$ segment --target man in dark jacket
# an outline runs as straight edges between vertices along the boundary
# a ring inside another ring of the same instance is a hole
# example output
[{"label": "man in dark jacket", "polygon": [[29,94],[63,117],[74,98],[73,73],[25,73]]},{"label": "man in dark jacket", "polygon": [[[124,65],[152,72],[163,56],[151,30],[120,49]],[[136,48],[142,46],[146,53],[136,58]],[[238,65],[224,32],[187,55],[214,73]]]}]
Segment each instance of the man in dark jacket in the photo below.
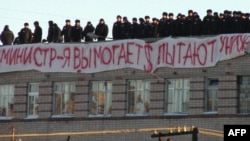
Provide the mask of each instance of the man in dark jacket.
[{"label": "man in dark jacket", "polygon": [[68,19],[65,21],[66,23],[62,30],[61,35],[62,37],[63,35],[64,41],[65,43],[70,42],[72,42],[71,31],[72,30],[71,21]]},{"label": "man in dark jacket", "polygon": [[33,39],[32,43],[41,43],[42,37],[42,28],[40,26],[38,21],[35,21],[34,23],[35,29],[33,35]]},{"label": "man in dark jacket", "polygon": [[123,33],[122,37],[123,36],[122,38],[124,39],[128,39],[130,34],[129,31],[130,33],[131,24],[128,20],[126,16],[124,16],[123,19],[123,31],[122,29]]},{"label": "man in dark jacket", "polygon": [[156,38],[154,37],[159,37],[158,27],[159,23],[159,20],[157,18],[153,18],[152,21],[150,32],[150,37]]},{"label": "man in dark jacket", "polygon": [[139,25],[137,21],[137,19],[135,16],[132,20],[132,23],[130,29],[130,33],[129,31],[130,35],[129,33],[129,38],[133,39],[138,38],[136,39],[140,38],[139,35]]},{"label": "man in dark jacket", "polygon": [[100,23],[97,25],[95,30],[95,34],[98,36],[97,41],[101,41],[105,40],[108,34],[108,27],[105,23],[104,19],[100,19],[99,22]]},{"label": "man in dark jacket", "polygon": [[152,22],[151,24],[150,17],[149,16],[145,16],[144,30],[144,32],[143,37],[146,38],[150,38],[151,36],[151,28]]},{"label": "man in dark jacket", "polygon": [[212,27],[214,20],[215,22],[212,12],[212,10],[210,9],[207,10],[207,15],[205,16],[204,17],[202,21],[203,25],[202,23],[203,27],[203,34],[206,35],[212,35]]},{"label": "man in dark jacket", "polygon": [[29,24],[28,23],[24,23],[24,29],[23,27],[19,33],[19,39],[21,44],[25,44],[33,42],[32,41],[32,33],[29,27]]},{"label": "man in dark jacket", "polygon": [[4,29],[1,34],[1,41],[3,44],[4,45],[12,45],[12,44],[14,40],[14,35],[12,31],[10,30],[8,25],[5,25]]},{"label": "man in dark jacket", "polygon": [[54,30],[53,21],[49,21],[48,23],[49,29],[48,27],[48,32],[47,39],[48,43],[50,43],[54,41],[54,37],[53,33],[54,35]]},{"label": "man in dark jacket", "polygon": [[80,20],[75,20],[75,24],[72,28],[71,35],[73,43],[74,42],[81,42],[81,40],[83,37],[83,29],[80,24]]},{"label": "man in dark jacket", "polygon": [[145,22],[144,18],[140,17],[142,18],[139,18],[139,22],[138,33],[138,37],[139,39],[143,38],[145,30]]},{"label": "man in dark jacket", "polygon": [[122,18],[119,14],[116,19],[116,21],[113,25],[112,33],[114,41],[115,40],[122,39],[123,38],[122,34],[123,36],[123,27]]},{"label": "man in dark jacket", "polygon": [[61,34],[61,30],[55,22],[53,25],[53,30],[54,28],[53,33],[53,37],[54,35],[53,40],[54,38],[53,42],[57,43],[61,43],[62,41]]},{"label": "man in dark jacket", "polygon": [[88,21],[86,26],[85,27],[83,31],[83,35],[86,43],[87,42],[93,41],[93,37],[88,35],[88,34],[93,33],[94,33],[95,28],[90,21]]},{"label": "man in dark jacket", "polygon": [[167,12],[163,12],[162,14],[162,18],[160,19],[159,26],[158,31],[159,29],[159,36],[162,37],[167,37],[167,32],[166,25],[168,18],[167,20],[168,13]]}]

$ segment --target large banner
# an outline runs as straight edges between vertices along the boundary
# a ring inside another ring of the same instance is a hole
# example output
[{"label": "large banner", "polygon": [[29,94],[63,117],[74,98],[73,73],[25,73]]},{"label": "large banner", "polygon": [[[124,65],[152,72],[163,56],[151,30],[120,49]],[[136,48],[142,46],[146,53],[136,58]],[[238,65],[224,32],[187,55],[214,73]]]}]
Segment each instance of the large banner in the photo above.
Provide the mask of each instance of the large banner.
[{"label": "large banner", "polygon": [[71,72],[92,73],[117,69],[128,68],[133,68],[143,70],[146,72],[153,72],[159,67],[182,68],[193,68],[210,67],[215,66],[218,61],[230,59],[244,54],[249,48],[250,34],[226,34],[212,37],[196,38],[165,38],[153,43],[147,43],[143,40],[134,39],[105,42],[101,42],[70,44],[58,44],[54,43],[42,44],[28,44],[9,46],[4,46],[0,48],[0,72],[22,71],[27,70],[37,70],[43,72]]}]

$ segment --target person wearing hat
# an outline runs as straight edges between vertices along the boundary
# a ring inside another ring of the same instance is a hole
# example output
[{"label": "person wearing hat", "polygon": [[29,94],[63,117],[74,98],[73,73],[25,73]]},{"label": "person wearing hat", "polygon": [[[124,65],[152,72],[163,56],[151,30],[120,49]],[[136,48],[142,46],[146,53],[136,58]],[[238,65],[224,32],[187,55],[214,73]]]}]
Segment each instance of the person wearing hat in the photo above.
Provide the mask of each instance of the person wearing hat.
[{"label": "person wearing hat", "polygon": [[10,30],[8,25],[5,25],[3,31],[1,33],[1,38],[0,38],[2,43],[4,44],[2,45],[12,45],[14,40],[14,35],[12,31]]},{"label": "person wearing hat", "polygon": [[192,27],[194,22],[193,11],[194,10],[188,10],[188,14],[186,18],[185,19],[186,24],[185,27],[186,25],[186,30],[187,36],[192,36],[193,34],[193,27]]},{"label": "person wearing hat", "polygon": [[158,27],[159,31],[159,37],[167,37],[166,31],[167,33],[166,27],[166,23],[168,19],[168,13],[167,12],[163,12],[162,14],[162,18],[160,19]]},{"label": "person wearing hat", "polygon": [[132,17],[132,22],[130,30],[129,34],[130,32],[129,38],[134,39],[138,39],[139,37],[139,25],[137,21],[137,19],[135,16],[133,19]]},{"label": "person wearing hat", "polygon": [[143,39],[144,38],[150,38],[151,36],[151,26],[152,24],[150,20],[150,16],[147,15],[143,18],[145,18],[144,29]]},{"label": "person wearing hat", "polygon": [[123,28],[122,17],[119,15],[117,15],[116,20],[116,22],[114,22],[112,30],[112,35],[114,40],[124,39],[123,38]]},{"label": "person wearing hat", "polygon": [[165,24],[165,37],[173,36],[174,34],[174,14],[173,13],[169,13],[168,16],[168,18]]},{"label": "person wearing hat", "polygon": [[145,27],[145,22],[144,18],[140,17],[139,19],[139,23],[137,24],[139,24],[138,31],[138,39],[139,39],[143,38]]},{"label": "person wearing hat", "polygon": [[186,28],[185,15],[180,13],[179,13],[176,18],[174,22],[175,23],[174,28],[174,32],[175,36],[179,37],[180,36],[186,36]]},{"label": "person wearing hat", "polygon": [[42,28],[40,26],[38,21],[35,21],[34,24],[35,29],[33,35],[32,43],[41,43],[42,37]]},{"label": "person wearing hat", "polygon": [[245,29],[246,25],[244,25],[242,17],[242,12],[240,11],[233,11],[233,17],[231,18],[230,33],[243,33],[244,31],[244,27]]},{"label": "person wearing hat", "polygon": [[103,18],[102,17],[99,21],[99,22],[96,27],[95,31],[95,35],[97,35],[97,41],[105,41],[109,31],[108,25],[106,24]]},{"label": "person wearing hat", "polygon": [[65,24],[62,29],[61,35],[63,38],[64,43],[67,43],[72,42],[71,32],[72,28],[71,21],[68,19],[66,19],[65,22]]},{"label": "person wearing hat", "polygon": [[209,8],[207,11],[206,17],[205,15],[202,21],[202,25],[203,29],[202,27],[203,35],[212,35],[212,27],[214,23],[212,22],[214,22],[214,18],[212,12],[211,8],[210,10]]},{"label": "person wearing hat", "polygon": [[75,24],[72,28],[71,33],[72,41],[75,42],[81,42],[81,41],[83,37],[83,29],[80,23],[80,20],[78,19],[75,20]]},{"label": "person wearing hat", "polygon": [[85,42],[92,42],[93,41],[93,37],[88,34],[93,34],[95,29],[95,28],[90,21],[88,21],[86,26],[85,26],[83,31],[83,35]]},{"label": "person wearing hat", "polygon": [[122,33],[123,31],[122,35],[123,37],[121,38],[125,39],[129,39],[130,32],[131,26],[131,22],[129,22],[127,17],[125,15],[123,18],[123,28]]},{"label": "person wearing hat", "polygon": [[159,37],[158,27],[159,23],[159,20],[157,18],[153,18],[152,21],[151,27],[150,32],[151,30],[150,35],[150,37],[154,38]]},{"label": "person wearing hat", "polygon": [[21,29],[19,33],[19,39],[21,44],[33,43],[32,42],[32,32],[30,28],[29,29],[29,24],[28,23],[24,23],[24,28]]}]

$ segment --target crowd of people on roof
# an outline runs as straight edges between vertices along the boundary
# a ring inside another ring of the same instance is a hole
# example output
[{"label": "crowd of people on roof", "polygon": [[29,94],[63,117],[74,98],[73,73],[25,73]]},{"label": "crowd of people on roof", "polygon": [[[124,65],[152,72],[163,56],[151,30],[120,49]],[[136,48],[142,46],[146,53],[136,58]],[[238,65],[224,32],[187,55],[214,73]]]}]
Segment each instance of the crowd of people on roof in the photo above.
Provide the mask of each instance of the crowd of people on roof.
[{"label": "crowd of people on roof", "polygon": [[[224,10],[223,13],[214,12],[209,8],[206,15],[202,19],[198,13],[192,10],[188,10],[187,15],[179,13],[176,17],[171,13],[163,12],[161,18],[153,18],[151,19],[148,15],[143,18],[138,18],[134,17],[130,23],[129,19],[125,16],[123,17],[119,15],[117,16],[112,28],[112,40],[127,39],[141,39],[145,38],[168,37],[179,37],[192,36],[209,35],[241,33],[250,33],[250,14],[239,11],[234,11]],[[109,32],[109,28],[104,19],[101,18],[95,27],[89,20],[84,28],[83,28],[79,19],[76,19],[74,25],[71,25],[71,21],[67,19],[63,28],[61,29],[56,23],[52,21],[48,21],[48,34],[46,39],[42,39],[42,29],[40,26],[38,21],[33,22],[35,28],[33,33],[29,27],[29,23],[24,23],[24,27],[20,31],[18,34],[18,37],[14,37],[14,33],[10,30],[8,25],[6,25],[1,33],[0,38],[3,45],[27,44],[30,43],[44,43],[42,42],[51,43],[58,43],[83,42],[91,42],[95,40],[98,41],[105,41],[107,38]]]}]

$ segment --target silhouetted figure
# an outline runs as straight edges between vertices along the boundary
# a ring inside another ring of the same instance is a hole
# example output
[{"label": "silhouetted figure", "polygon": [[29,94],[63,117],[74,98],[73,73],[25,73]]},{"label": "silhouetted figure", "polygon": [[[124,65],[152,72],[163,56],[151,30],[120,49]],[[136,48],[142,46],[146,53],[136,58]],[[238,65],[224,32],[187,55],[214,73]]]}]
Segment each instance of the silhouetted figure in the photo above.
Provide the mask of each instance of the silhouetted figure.
[{"label": "silhouetted figure", "polygon": [[101,41],[105,40],[108,34],[109,30],[107,24],[106,25],[104,19],[100,19],[99,22],[100,23],[96,26],[95,33],[97,35],[98,35],[97,41]]},{"label": "silhouetted figure", "polygon": [[34,23],[35,29],[33,35],[33,39],[32,43],[41,43],[42,37],[42,28],[40,26],[38,21],[35,21]]},{"label": "silhouetted figure", "polygon": [[4,45],[12,45],[14,40],[14,35],[12,31],[10,30],[8,25],[5,25],[5,26],[1,34],[1,41],[3,44]]}]

